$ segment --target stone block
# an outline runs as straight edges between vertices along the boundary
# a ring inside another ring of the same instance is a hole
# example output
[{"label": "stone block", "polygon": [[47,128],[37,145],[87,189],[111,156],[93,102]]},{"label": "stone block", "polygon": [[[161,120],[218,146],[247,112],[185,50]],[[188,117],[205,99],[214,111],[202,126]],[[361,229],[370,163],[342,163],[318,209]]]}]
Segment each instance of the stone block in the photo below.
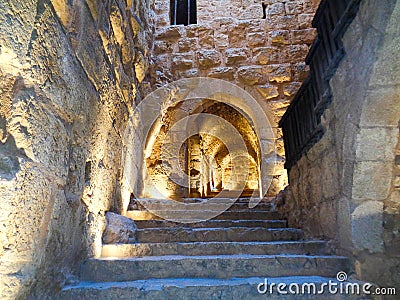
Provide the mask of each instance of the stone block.
[{"label": "stone block", "polygon": [[393,160],[394,154],[395,149],[398,142],[398,128],[391,128],[378,127],[374,128],[361,128],[360,132],[358,133],[356,142],[357,146],[356,154],[357,160],[364,161],[362,160],[377,161],[377,160],[384,161],[389,161]]},{"label": "stone block", "polygon": [[169,26],[171,27],[164,28],[159,32],[155,35],[155,39],[160,39],[164,40],[175,41],[181,38],[182,36],[181,30],[181,26]]},{"label": "stone block", "polygon": [[133,220],[128,218],[111,212],[107,212],[106,215],[107,225],[106,223],[106,228],[103,234],[103,243],[108,244],[127,243],[131,242],[135,242],[136,232],[137,228]]},{"label": "stone block", "polygon": [[306,29],[294,30],[291,30],[291,38],[292,44],[312,44],[317,34],[316,29],[310,28]]},{"label": "stone block", "polygon": [[245,7],[244,11],[243,9],[239,10],[238,19],[244,20],[255,19],[260,19],[263,15],[263,10],[262,5],[259,4],[261,3],[257,3],[256,5],[245,6]]},{"label": "stone block", "polygon": [[238,73],[238,79],[244,83],[250,85],[261,84],[265,83],[263,68],[256,66],[251,66],[249,67],[243,67],[239,68]]},{"label": "stone block", "polygon": [[360,125],[365,127],[372,126],[390,126],[397,127],[399,122],[400,108],[400,88],[398,87],[394,88],[390,87],[384,87],[378,88],[368,92],[366,96],[366,100],[361,118]]},{"label": "stone block", "polygon": [[208,73],[208,77],[223,79],[230,80],[234,80],[234,74],[235,72],[233,68],[229,67],[217,67],[219,68],[210,69],[212,70]]},{"label": "stone block", "polygon": [[274,65],[268,66],[269,80],[270,82],[274,82],[281,83],[291,81],[292,77],[291,76],[291,69],[290,65],[286,64],[282,64],[284,65]]},{"label": "stone block", "polygon": [[281,61],[281,51],[282,50],[277,47],[272,46],[270,47],[255,48],[253,51],[255,57],[255,61],[257,64],[266,65],[272,63],[280,63]]},{"label": "stone block", "polygon": [[278,86],[270,84],[265,84],[267,85],[257,86],[257,91],[267,100],[271,99],[276,98],[279,96]]},{"label": "stone block", "polygon": [[229,32],[228,32],[230,47],[235,48],[239,48],[243,47],[246,41],[245,37],[246,35],[246,25],[241,23],[237,24],[235,24],[229,27]]},{"label": "stone block", "polygon": [[355,209],[351,215],[351,219],[352,237],[353,246],[360,251],[365,250],[372,252],[383,252],[383,242],[382,238],[383,230],[383,203],[379,201],[366,201],[360,205]]},{"label": "stone block", "polygon": [[296,15],[274,15],[269,17],[267,20],[268,26],[268,28],[272,28],[276,30],[288,30],[296,28],[298,28],[298,19]]},{"label": "stone block", "polygon": [[193,50],[195,50],[197,47],[197,40],[194,38],[183,38],[178,41],[178,48],[180,52],[187,52]]},{"label": "stone block", "polygon": [[266,42],[266,38],[264,33],[262,32],[257,32],[255,33],[249,33],[247,36],[247,41],[250,47],[260,47],[264,46]]},{"label": "stone block", "polygon": [[303,1],[291,1],[285,3],[285,13],[289,15],[297,15],[303,12]]},{"label": "stone block", "polygon": [[389,195],[391,185],[392,171],[393,167],[391,162],[369,161],[362,161],[360,162],[356,162],[354,168],[352,194],[353,192],[353,199],[358,200],[381,200],[386,199]]},{"label": "stone block", "polygon": [[214,43],[216,48],[225,48],[229,47],[229,38],[227,34],[225,33],[223,33],[218,30],[214,32]]},{"label": "stone block", "polygon": [[275,30],[271,32],[270,33],[270,37],[272,44],[276,44],[280,45],[285,44],[290,44],[290,32],[287,30]]},{"label": "stone block", "polygon": [[285,7],[284,3],[278,2],[276,3],[275,3],[268,5],[267,10],[268,15],[284,15],[285,13]]},{"label": "stone block", "polygon": [[154,44],[154,53],[156,54],[160,54],[171,53],[173,49],[172,50],[172,45],[170,42],[164,41],[155,41]]},{"label": "stone block", "polygon": [[204,28],[202,27],[198,29],[198,36],[199,44],[201,48],[214,48],[214,30],[210,28]]},{"label": "stone block", "polygon": [[201,50],[197,51],[197,57],[199,64],[200,68],[205,68],[214,67],[220,65],[221,61],[220,54],[218,51],[214,50]]},{"label": "stone block", "polygon": [[172,66],[178,70],[187,69],[189,69],[193,67],[193,55],[191,54],[176,54],[178,55],[174,55],[172,59]]},{"label": "stone block", "polygon": [[283,89],[284,95],[288,97],[292,97],[296,94],[299,89],[301,85],[301,83],[299,82],[290,82],[292,83],[285,84],[283,87]]},{"label": "stone block", "polygon": [[314,17],[314,15],[312,14],[302,14],[298,15],[298,25],[300,29],[308,29],[312,27],[312,21]]},{"label": "stone block", "polygon": [[291,45],[285,49],[287,49],[287,55],[290,62],[301,62],[305,61],[307,55],[309,51],[309,47],[308,46],[303,44],[304,45]]},{"label": "stone block", "polygon": [[241,48],[230,48],[232,49],[227,49],[225,52],[226,59],[226,63],[228,66],[231,65],[235,65],[239,63],[247,60],[249,56],[248,51],[247,49]]},{"label": "stone block", "polygon": [[306,79],[309,73],[309,67],[304,63],[298,63],[296,64],[291,64],[291,71],[293,75],[292,79],[293,81],[302,82]]}]

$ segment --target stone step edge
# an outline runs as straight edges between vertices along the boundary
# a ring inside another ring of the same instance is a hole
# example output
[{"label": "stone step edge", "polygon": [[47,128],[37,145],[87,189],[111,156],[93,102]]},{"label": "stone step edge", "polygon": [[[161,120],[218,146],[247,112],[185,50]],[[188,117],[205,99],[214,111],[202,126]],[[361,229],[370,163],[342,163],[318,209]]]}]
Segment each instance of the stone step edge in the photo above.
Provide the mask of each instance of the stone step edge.
[{"label": "stone step edge", "polygon": [[105,258],[101,257],[93,258],[89,258],[86,262],[90,261],[91,262],[106,262],[111,261],[116,262],[123,261],[127,262],[132,261],[161,261],[165,260],[169,261],[190,260],[204,260],[227,259],[232,260],[239,259],[243,260],[244,259],[277,259],[281,258],[283,259],[287,258],[298,259],[327,259],[331,260],[335,259],[342,260],[348,260],[348,257],[336,255],[318,255],[296,254],[284,254],[264,255],[242,254],[232,254],[228,255],[204,255],[206,256],[198,255],[194,256],[182,255],[174,255],[152,256],[137,257],[119,258]]},{"label": "stone step edge", "polygon": [[[340,283],[337,278],[318,276],[288,276],[286,277],[255,277],[233,278],[226,279],[204,278],[168,278],[139,280],[118,282],[99,282],[79,281],[78,284],[65,286],[62,290],[64,292],[76,289],[97,289],[101,290],[113,288],[129,288],[127,287],[139,288],[145,291],[155,290],[159,291],[160,288],[171,287],[185,288],[186,287],[197,287],[204,286],[208,287],[213,286],[228,286],[226,287],[242,285],[258,285],[265,282],[277,284],[282,283],[288,284],[293,283],[301,284],[308,283],[322,284],[331,281],[336,283]],[[365,282],[350,279],[343,283],[355,283],[362,284]]]},{"label": "stone step edge", "polygon": [[[259,223],[267,225],[271,224],[282,224],[283,228],[287,228],[287,221],[283,219],[279,220],[219,220],[214,219],[205,221],[198,223],[206,223],[210,225],[210,227],[195,227],[197,223],[181,223],[165,220],[135,220],[136,226],[137,224],[138,229],[165,228],[175,228],[179,227],[198,228],[224,228],[233,227],[231,228],[240,227],[248,227],[252,228],[254,226],[236,226],[237,225],[246,224],[250,224]],[[224,227],[222,226],[227,223],[230,223],[235,226],[230,226]],[[144,225],[150,227],[140,227]],[[261,226],[255,226],[258,227],[263,227]],[[267,226],[263,228],[268,228]]]},{"label": "stone step edge", "polygon": [[[128,257],[155,256],[157,255],[158,248],[166,249],[170,249],[170,255],[183,255],[180,253],[188,251],[189,253],[193,252],[193,249],[206,249],[210,252],[217,252],[228,251],[225,255],[233,254],[230,247],[241,248],[246,248],[247,254],[254,254],[252,248],[258,251],[260,247],[264,249],[265,253],[263,253],[272,255],[273,253],[267,253],[270,252],[279,251],[274,254],[290,254],[294,253],[303,254],[310,254],[310,252],[314,255],[326,255],[330,253],[326,241],[319,240],[317,241],[303,241],[282,241],[260,242],[233,242],[229,241],[225,242],[180,242],[158,243],[145,243],[123,244],[108,244],[102,245],[101,254],[102,258],[111,257],[124,258]],[[155,249],[156,253],[153,254],[151,249]],[[133,254],[135,251],[139,251],[137,255]],[[184,254],[194,256],[197,254]]]},{"label": "stone step edge", "polygon": [[232,227],[214,227],[206,228],[208,227],[201,228],[197,228],[187,227],[181,226],[183,227],[167,228],[169,227],[161,228],[145,228],[137,229],[137,232],[164,232],[162,231],[169,232],[193,232],[198,231],[196,232],[205,231],[227,231],[231,230],[235,231],[239,231],[242,229],[247,232],[253,231],[260,230],[271,232],[297,232],[302,233],[301,229],[289,227],[281,228],[277,228],[255,227],[242,227],[238,226]]},{"label": "stone step edge", "polygon": [[250,242],[223,241],[219,242],[220,241],[202,242],[178,242],[154,243],[156,242],[150,243],[142,243],[140,242],[132,244],[103,244],[102,247],[117,246],[129,246],[148,245],[146,246],[153,245],[173,245],[177,244],[184,245],[193,245],[197,244],[206,245],[234,244],[249,245],[279,245],[286,244],[284,245],[297,244],[327,244],[329,241],[321,240],[301,240],[297,241],[278,241],[260,242],[256,241]]}]

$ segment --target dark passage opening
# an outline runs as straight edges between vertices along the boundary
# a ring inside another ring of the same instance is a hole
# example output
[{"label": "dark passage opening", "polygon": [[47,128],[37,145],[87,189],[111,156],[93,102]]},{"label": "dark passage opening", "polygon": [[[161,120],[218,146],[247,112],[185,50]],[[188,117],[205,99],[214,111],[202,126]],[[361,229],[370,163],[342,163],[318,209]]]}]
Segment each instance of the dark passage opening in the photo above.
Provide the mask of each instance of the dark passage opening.
[{"label": "dark passage opening", "polygon": [[170,3],[170,7],[171,25],[182,25],[197,24],[197,7],[196,0],[171,0]]}]

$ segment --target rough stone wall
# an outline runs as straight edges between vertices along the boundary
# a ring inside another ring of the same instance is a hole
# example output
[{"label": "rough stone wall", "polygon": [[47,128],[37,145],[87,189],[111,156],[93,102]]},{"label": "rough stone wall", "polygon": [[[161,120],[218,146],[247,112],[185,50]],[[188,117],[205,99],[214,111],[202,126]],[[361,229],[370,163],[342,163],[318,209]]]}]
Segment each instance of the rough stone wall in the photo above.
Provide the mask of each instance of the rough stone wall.
[{"label": "rough stone wall", "polygon": [[81,259],[98,254],[104,222],[104,213],[109,210],[121,211],[120,182],[122,170],[121,152],[123,131],[130,111],[146,92],[145,80],[152,43],[151,27],[146,18],[152,14],[149,1],[29,1],[15,1],[0,2],[0,195],[1,203],[0,226],[0,299],[55,299],[55,293],[63,283],[73,280],[72,272]]},{"label": "rough stone wall", "polygon": [[[169,26],[169,0],[163,0],[156,3],[155,11],[157,15],[155,42],[154,47],[155,75],[157,86],[182,78],[202,76],[222,79],[239,85],[261,102],[270,113],[270,122],[274,128],[276,139],[276,154],[278,165],[274,172],[274,178],[270,192],[277,193],[287,182],[286,172],[283,167],[284,151],[281,132],[277,124],[308,72],[304,61],[316,33],[311,27],[311,21],[320,1],[303,0],[295,1],[223,1],[219,0],[207,1],[203,0],[197,1],[198,11],[198,24],[186,26]],[[263,2],[265,10],[265,19],[263,19]]]},{"label": "rough stone wall", "polygon": [[333,93],[333,102],[323,115],[323,124],[326,133],[322,139],[299,160],[289,173],[290,188],[284,197],[283,206],[291,226],[303,227],[309,236],[333,239],[338,252],[353,257],[355,271],[358,278],[385,286],[400,286],[400,258],[399,253],[400,235],[399,151],[400,91],[399,87],[400,35],[399,29],[400,3],[395,1],[387,1],[385,5],[369,0],[361,1],[361,8],[344,37],[344,45],[347,54],[331,81]]}]

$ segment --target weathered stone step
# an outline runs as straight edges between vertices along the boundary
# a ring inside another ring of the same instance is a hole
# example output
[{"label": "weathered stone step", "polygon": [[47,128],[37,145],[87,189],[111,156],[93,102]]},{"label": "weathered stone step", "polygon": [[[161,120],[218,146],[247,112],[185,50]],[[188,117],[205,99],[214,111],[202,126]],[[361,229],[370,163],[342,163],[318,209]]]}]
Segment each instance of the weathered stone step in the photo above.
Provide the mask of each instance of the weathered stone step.
[{"label": "weathered stone step", "polygon": [[205,211],[207,210],[199,211],[151,211],[153,212],[134,210],[136,211],[127,211],[126,216],[127,217],[133,220],[159,220],[163,219],[159,216],[163,216],[165,219],[172,220],[178,222],[188,223],[199,222],[211,219],[222,220],[279,220],[279,214],[275,211],[242,210],[234,211],[226,211],[218,215],[218,211]]},{"label": "weathered stone step", "polygon": [[[199,300],[210,299],[222,299],[226,300],[239,299],[258,299],[262,300],[269,299],[274,300],[291,299],[306,300],[316,299],[323,300],[360,299],[372,299],[361,295],[346,295],[337,293],[334,295],[329,293],[327,288],[325,293],[320,295],[305,294],[301,295],[278,295],[276,288],[280,282],[288,286],[293,283],[299,285],[300,292],[303,284],[311,284],[315,285],[317,291],[321,290],[323,285],[329,284],[329,281],[340,284],[335,278],[331,278],[315,276],[298,276],[296,277],[285,277],[271,278],[259,277],[226,279],[188,278],[160,279],[141,280],[126,282],[111,282],[103,283],[81,282],[78,285],[65,287],[57,299],[62,300],[73,300],[94,299],[98,300],[125,299],[157,300],[162,299],[168,300],[183,299]],[[260,287],[262,293],[265,286],[265,279],[267,279],[268,287],[275,286],[271,295],[268,288],[267,293],[263,294],[258,292],[258,286],[263,283]]]},{"label": "weathered stone step", "polygon": [[217,211],[234,210],[232,211],[241,210],[252,210],[269,211],[273,211],[275,208],[273,204],[269,202],[261,202],[255,207],[249,208],[249,202],[235,202],[231,200],[227,199],[222,199],[198,202],[190,203],[186,203],[170,200],[165,200],[143,199],[138,202],[140,207],[137,209],[141,211],[146,210],[151,211],[164,210],[177,211],[182,210],[189,211],[194,210],[192,211],[204,210]]},{"label": "weathered stone step", "polygon": [[164,228],[179,227],[202,228],[215,228],[238,227],[253,227],[276,228],[284,228],[287,226],[287,222],[284,220],[212,220],[195,223],[189,223],[185,224],[167,221],[165,220],[140,220],[135,222],[139,229],[150,228]]},{"label": "weathered stone step", "polygon": [[214,242],[166,243],[150,243],[128,244],[122,244],[104,245],[102,248],[102,257],[116,257],[121,258],[125,257],[148,256],[183,255],[191,256],[202,255],[225,255],[242,254],[262,255],[283,254],[296,254],[319,255],[324,255],[328,254],[326,243],[325,241],[292,241],[288,242]]},{"label": "weathered stone step", "polygon": [[245,210],[243,211],[227,211],[221,214],[214,218],[212,219],[221,220],[276,220],[280,219],[279,213],[275,211],[270,212],[268,211],[249,210]]},{"label": "weathered stone step", "polygon": [[280,241],[284,240],[289,241],[298,240],[303,237],[302,230],[290,228],[276,229],[260,228],[238,227],[233,227],[231,228],[161,228],[141,229],[137,230],[136,235],[137,241],[141,243],[151,243],[155,241],[160,243],[179,242],[211,242],[215,241],[228,242],[242,242],[257,241],[261,242],[270,241]]},{"label": "weathered stone step", "polygon": [[343,271],[348,271],[348,259],[344,257],[334,256],[279,255],[222,255],[218,256],[151,256],[139,258],[111,259],[89,259],[82,264],[80,272],[80,277],[82,281],[103,282],[115,282],[139,280],[154,278],[217,278],[224,279],[238,277],[242,278],[249,277],[319,276],[330,277],[335,277],[338,272]]}]

